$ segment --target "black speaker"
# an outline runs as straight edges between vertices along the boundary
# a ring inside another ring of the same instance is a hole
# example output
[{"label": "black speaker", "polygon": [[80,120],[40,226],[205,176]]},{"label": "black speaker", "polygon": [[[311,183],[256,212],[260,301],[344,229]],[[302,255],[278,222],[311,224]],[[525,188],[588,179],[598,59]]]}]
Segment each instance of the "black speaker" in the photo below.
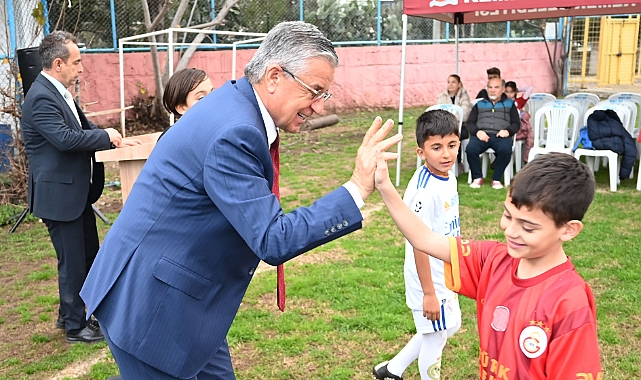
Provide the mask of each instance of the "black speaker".
[{"label": "black speaker", "polygon": [[39,74],[42,70],[42,61],[37,47],[31,47],[33,48],[18,49],[17,54],[19,69],[22,80],[22,85],[23,95],[26,96],[31,86]]}]

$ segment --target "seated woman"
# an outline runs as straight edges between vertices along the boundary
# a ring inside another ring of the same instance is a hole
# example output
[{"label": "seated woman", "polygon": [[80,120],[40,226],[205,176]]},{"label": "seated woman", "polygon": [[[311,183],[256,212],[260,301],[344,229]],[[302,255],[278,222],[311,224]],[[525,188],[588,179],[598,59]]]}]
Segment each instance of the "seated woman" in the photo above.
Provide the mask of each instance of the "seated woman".
[{"label": "seated woman", "polygon": [[[205,71],[195,68],[187,68],[175,72],[166,84],[163,96],[163,105],[168,111],[176,116],[180,117],[197,102],[212,91],[213,87],[211,81]],[[169,127],[160,135],[159,139],[165,134],[170,127]]]},{"label": "seated woman", "polygon": [[[446,90],[441,93],[437,96],[436,104],[452,104],[460,106],[463,110],[463,123],[459,137],[461,141],[469,138],[469,134],[465,125],[471,110],[471,101],[466,89],[463,86],[460,76],[456,74],[453,74],[448,77]],[[459,146],[458,162],[464,164],[465,156],[461,146]]]},{"label": "seated woman", "polygon": [[[448,77],[446,90],[439,94],[436,101],[436,104],[452,104],[460,106],[463,110],[464,115],[463,118],[463,124],[467,121],[471,108],[471,101],[466,89],[464,88],[459,75],[453,74]],[[464,127],[461,133],[461,140],[466,139],[470,136],[469,135]]]},{"label": "seated woman", "polygon": [[529,97],[533,90],[533,86],[526,86],[520,91],[514,81],[508,81],[505,86],[505,93],[507,97],[513,100],[519,112],[521,123],[521,127],[515,138],[524,141],[522,156],[523,161],[527,162],[529,152],[533,145],[533,141],[534,137],[531,122],[531,116],[528,112],[524,111],[524,107],[528,101]]}]

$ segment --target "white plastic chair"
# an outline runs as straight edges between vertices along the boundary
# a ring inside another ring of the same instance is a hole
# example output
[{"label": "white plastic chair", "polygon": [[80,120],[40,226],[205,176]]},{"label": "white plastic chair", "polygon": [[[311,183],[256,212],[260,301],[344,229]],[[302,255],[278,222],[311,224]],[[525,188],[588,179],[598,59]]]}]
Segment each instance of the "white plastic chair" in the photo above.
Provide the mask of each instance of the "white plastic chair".
[{"label": "white plastic chair", "polygon": [[554,95],[546,93],[532,93],[526,103],[530,115],[535,115],[539,108],[540,108],[547,103],[556,101],[556,98]]},{"label": "white plastic chair", "polygon": [[[531,116],[535,116],[538,109],[547,104],[555,101],[556,97],[553,95],[545,93],[532,93],[526,104],[528,111]],[[545,142],[545,136],[543,132],[541,139],[539,140],[543,145]]]},{"label": "white plastic chair", "polygon": [[629,133],[634,137],[635,126],[637,119],[637,104],[630,100],[620,99],[610,99],[597,103],[597,106],[605,105],[606,107],[611,104],[621,105],[625,107],[630,111],[630,115],[626,121],[621,120],[624,126]]},{"label": "white plastic chair", "polygon": [[628,92],[620,92],[612,95],[608,98],[613,99],[621,98],[628,99],[635,99],[635,98],[639,101],[641,101],[641,95],[640,93]]},{"label": "white plastic chair", "polygon": [[[609,99],[614,100],[627,100],[632,102],[636,104],[641,110],[641,94],[637,93],[625,92],[620,92],[610,96]],[[639,133],[639,126],[641,126],[641,112],[637,112],[637,118],[635,121],[635,126],[634,133],[633,137],[638,137]]]},{"label": "white plastic chair", "polygon": [[636,189],[640,191],[641,191],[641,162],[639,166],[639,171],[637,180],[637,184]]},{"label": "white plastic chair", "polygon": [[638,141],[638,137],[641,131],[641,94],[637,93],[627,92],[620,92],[610,96],[609,99],[618,100],[628,100],[634,102],[638,107],[637,120],[635,120],[635,124],[633,129],[631,131],[632,137],[636,140],[637,154],[637,159],[641,158],[641,142]]},{"label": "white plastic chair", "polygon": [[586,93],[574,93],[566,96],[563,100],[571,100],[577,103],[579,107],[578,106],[580,120],[584,120],[583,119],[587,110],[602,100],[596,94]]},{"label": "white plastic chair", "polygon": [[[437,104],[427,108],[425,111],[426,112],[439,109],[447,111],[457,116],[459,132],[459,136],[460,136],[462,128],[464,113],[463,109],[460,106],[452,104]],[[461,160],[466,163],[465,154],[465,150],[464,150],[467,145],[468,140],[461,141]],[[453,169],[455,176],[459,176],[458,169],[458,163],[453,164]],[[422,163],[421,157],[417,155],[417,168],[421,167]]]},{"label": "white plastic chair", "polygon": [[[568,154],[572,154],[572,150],[575,141],[578,135],[579,123],[579,111],[574,106],[566,104],[560,103],[559,104],[547,105],[542,107],[538,110],[534,119],[534,143],[529,153],[528,162],[532,160],[539,154],[544,154],[552,152],[559,152]],[[545,146],[541,147],[539,141],[543,129],[547,131],[547,136]]]},{"label": "white plastic chair", "polygon": [[[510,185],[512,176],[513,177],[514,174],[513,168],[514,164],[514,154],[516,142],[516,133],[513,137],[512,152],[511,158],[509,163],[504,172],[504,186],[506,187]],[[491,147],[484,152],[480,155],[482,163],[482,172],[483,178],[487,177],[487,173],[490,160],[491,156],[495,154],[495,152]],[[471,169],[468,173],[468,184],[472,183],[472,174]]]},{"label": "white plastic chair", "polygon": [[[637,111],[637,107],[635,103],[629,100],[619,99],[609,99],[598,103],[596,105],[605,109],[613,109],[612,106],[613,104],[625,107],[630,111],[630,115],[625,119],[620,116],[620,118],[624,127],[634,138],[635,134],[635,128]],[[598,170],[599,166],[599,158],[595,158],[595,170],[599,171]],[[604,159],[603,166],[605,167],[607,163]],[[633,170],[631,173],[631,179],[633,176]],[[637,148],[640,146],[637,142]],[[639,154],[637,151],[637,157]],[[637,134],[638,137],[638,131]]]},{"label": "white plastic chair", "polygon": [[[613,193],[617,191],[619,167],[620,164],[618,154],[610,150],[585,149],[581,148],[575,151],[574,155],[578,160],[582,156],[586,156],[586,162],[593,172],[598,170],[598,163],[597,159],[600,157],[606,157],[608,160],[610,185],[610,189]],[[617,114],[620,120],[628,120],[630,117],[630,110],[624,106],[611,103],[609,104],[598,105],[589,109],[586,113],[584,123],[586,126],[589,117],[594,111],[610,109],[614,110]]]}]

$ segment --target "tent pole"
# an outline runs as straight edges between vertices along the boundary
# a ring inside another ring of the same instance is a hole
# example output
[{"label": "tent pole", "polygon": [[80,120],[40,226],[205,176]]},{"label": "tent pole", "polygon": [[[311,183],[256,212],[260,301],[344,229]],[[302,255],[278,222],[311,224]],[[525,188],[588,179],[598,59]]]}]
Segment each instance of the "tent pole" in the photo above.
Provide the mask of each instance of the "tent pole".
[{"label": "tent pole", "polygon": [[457,22],[455,25],[455,35],[456,55],[456,63],[455,72],[458,76],[459,74],[459,25]]},{"label": "tent pole", "polygon": [[[404,97],[404,90],[405,68],[406,57],[407,35],[407,27],[408,19],[406,14],[402,14],[402,19],[403,26],[402,33],[402,54],[400,86],[399,116],[398,119],[398,133],[402,135],[403,123]],[[396,173],[396,186],[400,186],[401,155],[402,141],[399,141],[397,151],[398,155]]]}]

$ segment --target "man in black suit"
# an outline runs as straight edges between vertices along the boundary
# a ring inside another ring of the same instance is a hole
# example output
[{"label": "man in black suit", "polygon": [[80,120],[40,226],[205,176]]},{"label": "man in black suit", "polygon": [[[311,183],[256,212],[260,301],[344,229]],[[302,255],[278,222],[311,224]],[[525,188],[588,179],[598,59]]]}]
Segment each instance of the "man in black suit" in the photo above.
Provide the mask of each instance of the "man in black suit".
[{"label": "man in black suit", "polygon": [[92,204],[98,200],[104,187],[104,165],[94,161],[94,151],[140,143],[135,140],[122,139],[120,133],[112,128],[100,129],[88,121],[68,90],[76,81],[83,69],[79,50],[74,36],[67,32],[55,31],[44,38],[39,48],[43,69],[32,85],[25,99],[21,126],[29,165],[28,203],[32,214],[42,219],[47,227],[58,258],[58,267],[60,306],[56,327],[65,329],[67,342],[91,342],[103,340],[104,336],[95,320],[86,321],[85,307],[79,293],[99,248],[99,242]]}]

